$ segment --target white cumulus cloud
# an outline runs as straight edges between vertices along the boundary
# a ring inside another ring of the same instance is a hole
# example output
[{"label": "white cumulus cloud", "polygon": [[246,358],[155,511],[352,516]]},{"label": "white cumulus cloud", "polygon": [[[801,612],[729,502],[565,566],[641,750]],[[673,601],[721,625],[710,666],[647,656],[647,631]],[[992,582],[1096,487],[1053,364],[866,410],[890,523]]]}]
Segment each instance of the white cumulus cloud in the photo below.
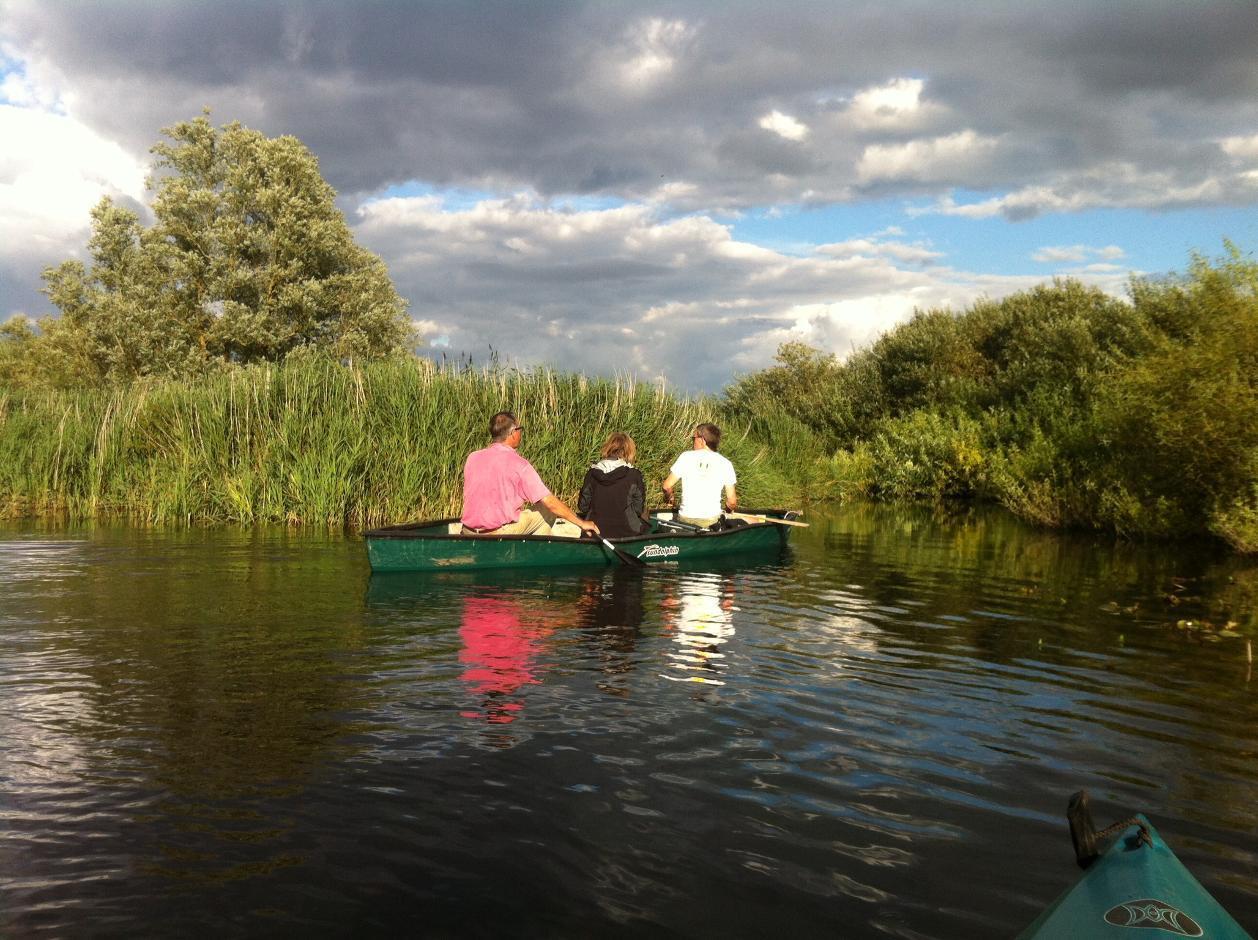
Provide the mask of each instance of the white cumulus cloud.
[{"label": "white cumulus cloud", "polygon": [[844,112],[846,119],[857,128],[889,130],[910,128],[931,119],[942,116],[942,109],[923,101],[922,94],[926,83],[921,79],[913,78],[897,78],[885,84],[867,87],[852,96]]},{"label": "white cumulus cloud", "polygon": [[777,110],[773,111],[760,118],[758,123],[761,128],[772,132],[786,139],[794,141],[801,141],[808,136],[809,128],[798,120]]},{"label": "white cumulus cloud", "polygon": [[1106,273],[1119,269],[1114,265],[1109,263],[1123,258],[1127,255],[1123,248],[1116,245],[1097,247],[1079,244],[1064,246],[1045,246],[1032,253],[1030,257],[1034,261],[1047,264],[1081,264],[1092,261],[1087,270]]},{"label": "white cumulus cloud", "polygon": [[997,149],[999,141],[970,129],[941,137],[915,140],[900,144],[876,144],[866,147],[857,165],[857,175],[863,181],[937,181],[960,177],[973,172],[976,166],[985,163]]},{"label": "white cumulus cloud", "polygon": [[1079,263],[1084,261],[1088,254],[1088,247],[1081,245],[1072,246],[1050,246],[1039,249],[1031,255],[1032,260],[1043,263]]},{"label": "white cumulus cloud", "polygon": [[1148,170],[1129,162],[1108,164],[1083,173],[1065,174],[1046,184],[1024,187],[1008,193],[971,203],[957,203],[951,195],[940,198],[932,206],[909,210],[914,215],[934,213],[976,219],[1000,216],[1013,220],[1022,220],[1050,213],[1074,213],[1100,208],[1120,208],[1149,210],[1215,205],[1230,199],[1253,200],[1254,179],[1246,172],[1184,179],[1165,171]]},{"label": "white cumulus cloud", "polygon": [[1258,159],[1258,134],[1246,136],[1234,136],[1222,139],[1219,143],[1222,150],[1231,157],[1249,160]]},{"label": "white cumulus cloud", "polygon": [[80,246],[89,223],[89,210],[103,195],[124,196],[137,200],[143,199],[146,164],[114,143],[92,131],[69,116],[39,109],[0,104],[0,140],[6,141],[0,152],[0,256],[36,256],[51,260]]},{"label": "white cumulus cloud", "polygon": [[916,264],[930,264],[943,257],[942,253],[920,245],[894,241],[886,241],[873,238],[860,238],[821,245],[816,249],[818,253],[838,258],[883,257],[890,258],[903,263]]},{"label": "white cumulus cloud", "polygon": [[[702,214],[671,218],[649,203],[580,210],[556,206],[532,193],[449,207],[436,197],[393,198],[367,202],[357,214],[356,235],[381,255],[416,317],[435,324],[426,332],[451,353],[468,352],[481,359],[491,346],[520,365],[547,363],[594,373],[632,372],[644,378],[660,378],[688,390],[716,390],[738,373],[769,365],[779,343],[799,338],[844,356],[923,308],[962,308],[982,296],[997,297],[1037,284],[1043,277],[978,275],[950,268],[941,252],[887,233],[854,238],[788,254],[736,238],[730,227]],[[1100,270],[1078,276],[1120,294],[1126,282],[1121,275]]]}]

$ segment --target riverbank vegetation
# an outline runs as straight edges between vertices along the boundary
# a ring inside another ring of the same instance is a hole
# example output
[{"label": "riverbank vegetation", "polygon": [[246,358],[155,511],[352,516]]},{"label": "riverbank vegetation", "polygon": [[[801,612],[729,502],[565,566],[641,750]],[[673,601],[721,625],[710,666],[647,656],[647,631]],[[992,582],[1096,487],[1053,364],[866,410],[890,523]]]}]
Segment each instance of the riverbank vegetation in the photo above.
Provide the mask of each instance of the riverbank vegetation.
[{"label": "riverbank vegetation", "polygon": [[[412,325],[380,259],[356,244],[313,155],[294,137],[269,138],[234,123],[216,129],[205,115],[166,129],[154,152],[153,223],[144,227],[136,213],[105,198],[93,211],[88,265],[72,260],[45,271],[46,293],[62,315],[31,324],[19,317],[0,328],[0,513],[87,517],[118,513],[153,521],[315,522],[361,526],[457,512],[464,456],[486,442],[488,416],[510,407],[528,427],[525,451],[554,491],[570,500],[608,430],[625,429],[635,435],[647,477],[662,480],[695,423],[712,418],[711,406],[636,384],[539,371],[439,366],[411,355]],[[743,498],[776,502],[791,495],[754,443],[731,433],[726,446],[741,466]]]},{"label": "riverbank vegetation", "polygon": [[926,310],[844,360],[798,343],[781,347],[775,366],[740,378],[716,398],[690,399],[632,382],[501,368],[440,367],[414,356],[411,323],[380,259],[356,244],[313,155],[294,137],[269,138],[234,123],[216,129],[205,116],[170,127],[155,149],[153,224],[107,199],[93,210],[89,265],[70,260],[45,272],[46,293],[62,315],[32,324],[19,317],[0,327],[0,512],[11,514],[126,514],[154,521],[280,521],[364,525],[455,512],[463,457],[484,442],[487,416],[510,407],[528,427],[525,452],[559,496],[570,498],[608,430],[634,434],[648,479],[661,479],[696,421],[716,419],[725,426],[744,504],[775,504],[865,498],[892,501],[992,500],[1035,524],[1159,537],[1212,535],[1245,552],[1258,552],[1258,265],[1231,246],[1222,259],[1194,258],[1186,274],[1134,280],[1125,299],[1067,279],[958,311]]},{"label": "riverbank vegetation", "polygon": [[[426,360],[401,355],[349,366],[319,355],[296,355],[282,364],[227,368],[197,380],[150,379],[104,389],[0,391],[0,511],[9,515],[128,516],[154,522],[288,522],[362,526],[458,514],[462,467],[467,452],[486,445],[488,416],[509,405],[526,427],[523,451],[560,498],[574,501],[583,476],[609,429],[630,429],[638,445],[642,470],[649,480],[662,480],[675,456],[689,445],[690,429],[712,415],[701,401],[674,397],[653,386],[537,371],[437,366]],[[761,446],[742,435],[729,434],[722,446],[738,464],[744,501],[775,502],[792,497]]]},{"label": "riverbank vegetation", "polygon": [[1258,551],[1258,266],[1229,245],[1229,254],[1215,262],[1196,257],[1186,275],[1134,281],[1125,301],[1073,281],[1050,283],[999,301],[982,301],[960,313],[926,310],[843,362],[806,346],[786,345],[771,368],[743,378],[727,390],[726,413],[768,441],[808,437],[815,451],[805,482],[814,498],[864,496],[886,500],[991,499],[1039,525],[1107,530],[1130,536],[1219,536],[1241,551]]}]

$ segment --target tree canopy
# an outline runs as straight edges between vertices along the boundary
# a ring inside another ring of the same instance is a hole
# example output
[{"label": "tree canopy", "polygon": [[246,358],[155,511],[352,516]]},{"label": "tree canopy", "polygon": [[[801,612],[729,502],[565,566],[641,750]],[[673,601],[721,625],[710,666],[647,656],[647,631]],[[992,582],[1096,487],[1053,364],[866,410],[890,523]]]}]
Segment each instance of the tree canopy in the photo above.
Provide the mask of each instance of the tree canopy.
[{"label": "tree canopy", "polygon": [[40,320],[40,335],[15,325],[2,337],[5,345],[22,348],[29,366],[59,376],[59,384],[123,381],[149,374],[188,375],[219,363],[279,361],[298,349],[315,349],[340,358],[374,358],[403,349],[412,337],[405,303],[397,293],[380,257],[357,245],[313,154],[294,136],[269,138],[236,122],[215,128],[205,114],[162,130],[167,139],[154,146],[152,225],[144,227],[137,213],[105,197],[91,212],[90,265],[72,259],[44,272],[45,291],[62,316]]}]

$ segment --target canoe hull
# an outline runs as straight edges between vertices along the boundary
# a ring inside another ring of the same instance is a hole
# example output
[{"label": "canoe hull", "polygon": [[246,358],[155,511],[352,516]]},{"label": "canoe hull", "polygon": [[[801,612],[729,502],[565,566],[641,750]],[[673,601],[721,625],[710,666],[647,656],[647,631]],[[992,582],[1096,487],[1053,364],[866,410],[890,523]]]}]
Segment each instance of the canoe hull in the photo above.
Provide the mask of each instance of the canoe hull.
[{"label": "canoe hull", "polygon": [[[372,571],[440,571],[506,568],[539,568],[622,564],[599,541],[548,536],[451,535],[447,528],[457,519],[437,521],[372,530],[365,534]],[[648,564],[672,562],[741,553],[780,551],[787,543],[790,527],[772,523],[757,523],[721,532],[679,533],[659,531],[643,536],[615,540],[616,547]],[[781,511],[766,513],[781,516]]]},{"label": "canoe hull", "polygon": [[1084,873],[1077,883],[1065,892],[1019,936],[1024,940],[1048,938],[1075,938],[1132,937],[1131,928],[1155,928],[1149,937],[1171,937],[1250,938],[1248,934],[1195,879],[1142,815],[1153,844],[1141,844],[1136,826],[1129,827]]}]

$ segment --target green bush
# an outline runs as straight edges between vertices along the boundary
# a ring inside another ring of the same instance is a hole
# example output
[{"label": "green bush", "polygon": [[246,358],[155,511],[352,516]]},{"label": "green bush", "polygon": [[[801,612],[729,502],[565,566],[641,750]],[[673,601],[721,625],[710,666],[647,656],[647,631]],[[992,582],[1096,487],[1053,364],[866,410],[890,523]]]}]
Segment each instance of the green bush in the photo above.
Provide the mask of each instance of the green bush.
[{"label": "green bush", "polygon": [[1214,262],[1195,257],[1186,276],[1135,280],[1127,302],[1070,280],[1043,285],[998,301],[982,301],[959,313],[925,310],[844,362],[796,343],[782,347],[774,367],[741,379],[726,391],[727,409],[757,426],[792,423],[794,436],[812,436],[824,449],[809,474],[809,492],[842,497],[864,494],[890,500],[993,498],[1024,518],[1046,525],[1103,528],[1127,535],[1192,535],[1213,532],[1243,551],[1252,544],[1258,445],[1258,267],[1229,244],[1227,256]]},{"label": "green bush", "polygon": [[1098,419],[1106,437],[1105,460],[1097,471],[1106,483],[1121,490],[1126,499],[1114,497],[1112,512],[1101,520],[1112,525],[1160,535],[1185,531],[1205,532],[1217,514],[1236,514],[1258,479],[1258,322],[1255,266],[1234,256],[1216,267],[1197,260],[1190,281],[1167,282],[1160,291],[1147,284],[1142,295],[1160,311],[1187,307],[1196,313],[1190,328],[1181,324],[1174,334],[1162,334],[1152,352],[1113,371],[1098,397]]},{"label": "green bush", "polygon": [[1228,506],[1219,509],[1212,513],[1209,525],[1211,532],[1228,542],[1236,551],[1248,554],[1258,554],[1258,486],[1253,486],[1246,498],[1238,498]]},{"label": "green bush", "polygon": [[881,498],[897,500],[935,500],[972,497],[986,493],[986,470],[978,423],[963,415],[955,414],[946,416],[935,412],[917,411],[903,417],[884,421],[870,443],[869,452],[873,467],[873,492]]},{"label": "green bush", "polygon": [[838,450],[833,455],[818,462],[818,479],[814,490],[820,498],[843,502],[875,495],[876,465],[870,446],[862,443],[850,450]]}]

